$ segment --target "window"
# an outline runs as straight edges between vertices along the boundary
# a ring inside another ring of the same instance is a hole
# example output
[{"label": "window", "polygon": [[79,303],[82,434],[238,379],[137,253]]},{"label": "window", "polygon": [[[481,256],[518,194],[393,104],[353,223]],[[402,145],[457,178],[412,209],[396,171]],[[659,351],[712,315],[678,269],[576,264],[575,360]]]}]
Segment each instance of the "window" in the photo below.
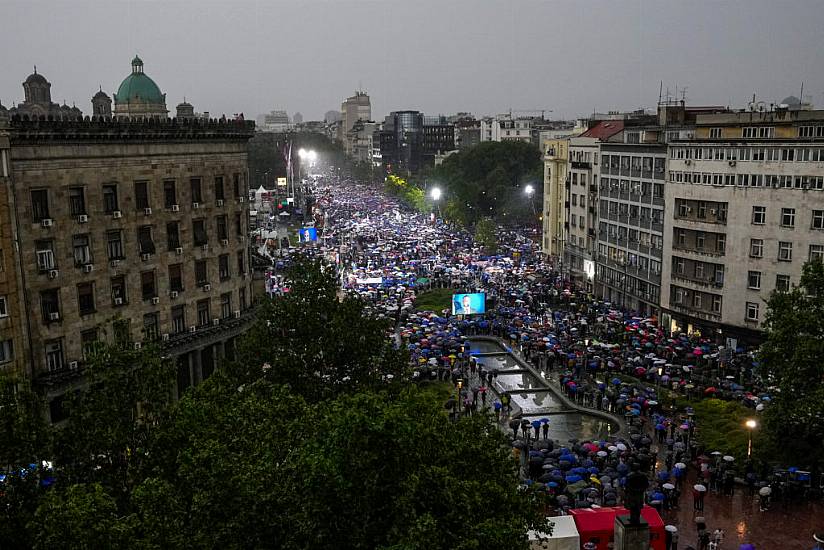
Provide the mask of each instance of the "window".
[{"label": "window", "polygon": [[709,131],[709,137],[710,139],[714,139],[721,138],[722,136],[722,128],[710,128]]},{"label": "window", "polygon": [[221,317],[225,319],[230,317],[232,312],[231,309],[231,293],[225,293],[221,295]]},{"label": "window", "polygon": [[193,178],[190,180],[191,198],[192,203],[202,203],[202,197],[201,178]]},{"label": "window", "polygon": [[762,206],[753,206],[752,211],[752,224],[757,225],[764,225],[766,220],[766,207]]},{"label": "window", "polygon": [[115,344],[121,347],[125,347],[131,344],[131,340],[130,319],[120,319],[113,322],[113,337]]},{"label": "window", "polygon": [[64,360],[61,340],[52,340],[45,343],[45,351],[46,367],[49,372],[52,372],[62,370],[64,366]]},{"label": "window", "polygon": [[750,239],[750,254],[749,254],[751,258],[763,258],[763,239]]},{"label": "window", "polygon": [[221,176],[219,176],[214,178],[214,190],[215,200],[225,200],[224,185],[224,178]]},{"label": "window", "polygon": [[240,310],[246,310],[247,306],[246,299],[246,288],[242,288],[238,290],[239,300],[239,304]]},{"label": "window", "polygon": [[40,292],[41,311],[44,323],[48,323],[59,319],[60,308],[59,301],[59,288],[45,290]]},{"label": "window", "polygon": [[716,239],[716,252],[720,254],[724,254],[725,250],[726,238],[724,234],[717,234]]},{"label": "window", "polygon": [[199,326],[204,326],[210,324],[210,300],[207,298],[198,301],[196,305],[197,315],[197,322]]},{"label": "window", "polygon": [[714,276],[714,282],[719,286],[723,285],[724,281],[725,269],[723,265],[716,265]]},{"label": "window", "polygon": [[70,212],[72,216],[77,216],[87,214],[86,209],[84,187],[73,187],[69,189],[69,198]]},{"label": "window", "polygon": [[242,223],[242,217],[240,213],[238,213],[235,217],[235,223],[236,235],[238,236],[242,236],[243,234]]},{"label": "window", "polygon": [[824,261],[824,245],[809,245],[809,262],[819,262]]},{"label": "window", "polygon": [[702,296],[701,294],[696,292],[693,297],[693,307],[697,309],[701,309],[702,305]]},{"label": "window", "polygon": [[676,274],[683,275],[685,270],[685,263],[683,259],[679,258],[677,258],[675,264],[675,270]]},{"label": "window", "polygon": [[147,340],[156,340],[159,335],[159,317],[157,312],[143,314],[143,337]]},{"label": "window", "polygon": [[135,202],[137,210],[143,210],[150,207],[149,192],[149,182],[145,181],[139,181],[134,183],[135,193]]},{"label": "window", "polygon": [[781,226],[783,227],[790,228],[794,227],[795,221],[795,208],[781,208]]},{"label": "window", "polygon": [[164,190],[164,207],[167,209],[171,209],[173,205],[177,205],[176,189],[176,185],[175,180],[166,180],[163,182]]},{"label": "window", "polygon": [[224,240],[228,239],[227,220],[227,215],[216,216],[216,224],[218,237],[220,240]]},{"label": "window", "polygon": [[48,196],[48,191],[44,189],[31,190],[32,212],[32,217],[34,222],[39,222],[44,219],[50,219]]},{"label": "window", "polygon": [[173,333],[178,334],[184,332],[186,328],[185,319],[185,306],[181,305],[173,307],[171,311],[172,329]]},{"label": "window", "polygon": [[754,302],[746,302],[746,306],[745,317],[747,321],[758,321],[759,315],[759,304]]},{"label": "window", "polygon": [[219,269],[219,277],[221,281],[227,280],[230,276],[229,267],[229,254],[223,254],[218,257]]},{"label": "window", "polygon": [[9,340],[0,341],[0,363],[5,363],[10,361],[14,359],[13,341],[9,339]]},{"label": "window", "polygon": [[8,317],[7,300],[5,296],[0,296],[0,317]]},{"label": "window", "polygon": [[127,301],[126,284],[125,276],[119,276],[111,278],[111,290],[112,302],[114,306],[126,305]]},{"label": "window", "polygon": [[812,210],[812,220],[811,225],[812,229],[824,229],[824,210]]},{"label": "window", "polygon": [[141,283],[141,294],[143,300],[149,300],[157,296],[155,285],[155,274],[154,270],[142,271],[140,275]]},{"label": "window", "polygon": [[195,263],[195,269],[196,283],[199,287],[208,284],[207,267],[207,260],[203,259],[204,260],[197,260]]},{"label": "window", "polygon": [[119,210],[117,184],[107,184],[102,186],[103,194],[103,204],[105,213],[109,214]]},{"label": "window", "polygon": [[182,264],[173,264],[168,266],[169,282],[170,291],[174,291],[181,292],[185,289],[183,288],[182,273]]},{"label": "window", "polygon": [[701,262],[696,262],[694,266],[694,275],[696,279],[703,279],[705,274],[705,264]]},{"label": "window", "polygon": [[712,300],[712,311],[719,314],[721,313],[722,305],[722,297],[718,295],[713,295]]},{"label": "window", "polygon": [[748,271],[748,289],[759,290],[761,289],[761,277],[762,275],[760,271]]},{"label": "window", "polygon": [[78,299],[78,308],[80,315],[87,315],[93,313],[95,310],[94,291],[93,283],[89,282],[90,283],[82,283],[77,285]]},{"label": "window", "polygon": [[701,219],[707,218],[706,217],[707,210],[706,203],[703,201],[699,201],[698,206],[698,210],[697,217]]},{"label": "window", "polygon": [[241,197],[240,188],[240,175],[239,173],[235,173],[234,175],[233,173],[233,193],[236,198],[237,198]]},{"label": "window", "polygon": [[194,243],[197,246],[201,246],[207,244],[208,242],[205,224],[205,219],[198,219],[192,221],[193,225]]},{"label": "window", "polygon": [[577,195],[573,193],[571,195],[571,205],[573,206],[577,206]]},{"label": "window", "polygon": [[779,242],[778,259],[780,261],[792,261],[792,242]]},{"label": "window", "polygon": [[775,290],[779,292],[786,292],[790,290],[790,275],[777,274],[776,277]]},{"label": "window", "polygon": [[142,226],[138,228],[138,235],[139,250],[141,254],[155,254],[155,247],[152,236],[152,226]]},{"label": "window", "polygon": [[166,224],[167,247],[170,252],[180,247],[179,228],[179,222],[170,222]]},{"label": "window", "polygon": [[700,251],[701,250],[703,250],[705,246],[706,236],[704,232],[697,232],[696,235],[696,249]]},{"label": "window", "polygon": [[577,217],[574,215],[572,215],[570,220],[572,228],[573,227],[577,227]]},{"label": "window", "polygon": [[56,269],[57,267],[53,250],[53,240],[37,240],[35,244],[38,268],[41,272]]},{"label": "window", "polygon": [[72,237],[75,266],[80,266],[90,264],[92,263],[91,251],[89,237],[86,233],[82,235],[76,235]]},{"label": "window", "polygon": [[98,329],[96,328],[80,331],[80,337],[82,356],[84,360],[88,360],[95,349],[98,342]]},{"label": "window", "polygon": [[124,258],[123,250],[122,235],[121,230],[111,230],[106,232],[107,244],[107,255],[109,260],[119,260]]},{"label": "window", "polygon": [[245,271],[244,254],[243,250],[239,250],[237,255],[237,259],[238,275],[241,276],[245,275]]},{"label": "window", "polygon": [[728,203],[719,203],[717,211],[717,220],[724,222],[727,220],[728,207]]}]

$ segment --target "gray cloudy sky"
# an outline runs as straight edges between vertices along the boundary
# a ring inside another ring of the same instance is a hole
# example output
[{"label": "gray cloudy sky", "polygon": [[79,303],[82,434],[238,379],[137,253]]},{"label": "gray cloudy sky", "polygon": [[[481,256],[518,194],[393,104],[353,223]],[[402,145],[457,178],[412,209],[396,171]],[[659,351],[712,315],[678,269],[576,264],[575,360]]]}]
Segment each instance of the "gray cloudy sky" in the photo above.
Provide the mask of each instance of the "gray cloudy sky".
[{"label": "gray cloudy sky", "polygon": [[797,94],[804,80],[804,94],[824,108],[824,73],[821,69],[824,28],[824,0],[693,0],[677,2],[662,0],[406,0],[178,1],[74,0],[2,0],[0,98],[5,106],[22,99],[22,82],[34,66],[51,81],[53,101],[75,103],[87,113],[90,109],[89,99],[100,83],[110,95],[130,71],[130,60],[137,52],[145,62],[145,70],[165,92],[170,110],[185,97],[199,110],[229,114],[243,111],[248,117],[276,108],[302,112],[306,120],[320,118],[361,85],[372,97],[373,119],[397,109],[419,109],[431,114],[469,111],[481,115],[516,109],[553,109],[554,116],[571,117],[597,111],[651,107],[657,102],[659,80],[670,89],[686,86],[688,103],[744,105],[755,91],[765,102]]}]

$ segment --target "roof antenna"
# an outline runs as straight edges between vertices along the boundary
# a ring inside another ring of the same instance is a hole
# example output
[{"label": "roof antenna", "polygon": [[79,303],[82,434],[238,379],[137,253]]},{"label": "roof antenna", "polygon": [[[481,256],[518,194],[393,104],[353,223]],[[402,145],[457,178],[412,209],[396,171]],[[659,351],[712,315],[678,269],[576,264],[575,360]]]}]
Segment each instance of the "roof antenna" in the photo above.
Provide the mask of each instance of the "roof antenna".
[{"label": "roof antenna", "polygon": [[659,95],[658,102],[660,106],[662,100],[663,84],[663,80],[661,80],[659,86]]}]

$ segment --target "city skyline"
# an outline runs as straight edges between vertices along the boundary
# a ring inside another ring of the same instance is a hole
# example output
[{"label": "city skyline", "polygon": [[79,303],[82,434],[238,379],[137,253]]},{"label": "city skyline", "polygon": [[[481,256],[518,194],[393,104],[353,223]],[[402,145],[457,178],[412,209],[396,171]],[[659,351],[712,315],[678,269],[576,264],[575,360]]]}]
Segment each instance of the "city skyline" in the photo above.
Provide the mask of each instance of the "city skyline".
[{"label": "city skyline", "polygon": [[[661,81],[665,90],[686,89],[687,103],[744,106],[754,93],[768,103],[799,93],[803,81],[806,99],[817,105],[824,103],[824,79],[815,69],[817,36],[824,6],[816,2],[794,2],[791,9],[761,1],[677,4],[637,0],[619,3],[521,2],[515,6],[502,2],[403,3],[362,1],[281,3],[243,2],[223,6],[215,3],[83,2],[64,4],[11,2],[4,6],[9,20],[37,22],[13,27],[0,38],[0,48],[18,53],[6,61],[0,88],[0,100],[7,108],[23,99],[20,84],[35,66],[52,84],[52,100],[90,111],[90,99],[100,85],[109,95],[128,72],[129,60],[138,53],[172,106],[185,100],[215,116],[243,112],[248,119],[278,108],[304,113],[306,120],[317,120],[356,89],[365,89],[373,100],[373,119],[398,109],[417,109],[431,114],[469,111],[479,116],[519,110],[546,109],[552,118],[573,118],[598,111],[650,108],[657,102]],[[174,41],[174,52],[163,46]]]}]

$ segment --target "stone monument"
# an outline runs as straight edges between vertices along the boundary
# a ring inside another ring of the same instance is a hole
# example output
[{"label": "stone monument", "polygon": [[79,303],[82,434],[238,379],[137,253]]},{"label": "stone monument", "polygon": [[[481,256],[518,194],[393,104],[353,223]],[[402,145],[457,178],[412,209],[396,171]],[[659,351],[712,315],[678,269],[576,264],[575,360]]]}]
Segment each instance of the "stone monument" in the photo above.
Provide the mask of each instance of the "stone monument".
[{"label": "stone monument", "polygon": [[630,511],[629,515],[616,516],[614,531],[614,546],[616,550],[649,550],[649,525],[641,516],[641,509],[644,503],[645,492],[649,485],[648,477],[639,471],[638,463],[632,463],[631,472],[627,478],[625,489],[625,506]]}]

